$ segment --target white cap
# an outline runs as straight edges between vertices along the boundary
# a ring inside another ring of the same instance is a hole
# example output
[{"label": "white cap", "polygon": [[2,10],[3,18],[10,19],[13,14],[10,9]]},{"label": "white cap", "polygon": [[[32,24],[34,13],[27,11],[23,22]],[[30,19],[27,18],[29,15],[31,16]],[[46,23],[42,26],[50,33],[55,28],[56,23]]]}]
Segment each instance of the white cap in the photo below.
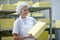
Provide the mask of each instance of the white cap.
[{"label": "white cap", "polygon": [[21,3],[18,5],[17,4],[16,11],[16,12],[20,14],[23,7],[27,6],[29,9],[29,5],[27,3],[23,2]]}]

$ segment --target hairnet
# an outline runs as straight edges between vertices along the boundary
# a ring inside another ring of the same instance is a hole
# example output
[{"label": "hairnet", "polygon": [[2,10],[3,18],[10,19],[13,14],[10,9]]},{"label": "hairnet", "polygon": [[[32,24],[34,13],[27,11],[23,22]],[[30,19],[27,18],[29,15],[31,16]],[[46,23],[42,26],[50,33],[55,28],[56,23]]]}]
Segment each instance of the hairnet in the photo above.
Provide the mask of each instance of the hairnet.
[{"label": "hairnet", "polygon": [[26,3],[23,2],[21,3],[18,5],[17,4],[16,11],[19,15],[20,14],[23,7],[27,6],[29,9],[29,5]]}]

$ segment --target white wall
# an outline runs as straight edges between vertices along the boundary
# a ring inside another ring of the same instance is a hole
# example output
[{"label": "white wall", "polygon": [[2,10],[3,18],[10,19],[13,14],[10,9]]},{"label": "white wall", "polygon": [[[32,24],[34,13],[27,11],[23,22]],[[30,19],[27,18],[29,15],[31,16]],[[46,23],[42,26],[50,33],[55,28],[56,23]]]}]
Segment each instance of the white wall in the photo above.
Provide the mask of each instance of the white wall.
[{"label": "white wall", "polygon": [[[60,0],[39,0],[42,2],[50,2],[51,3],[52,13],[52,19],[55,20],[60,20]],[[47,17],[48,17],[46,11],[44,12]]]},{"label": "white wall", "polygon": [[53,13],[52,17],[53,15],[53,20],[60,20],[60,0],[52,0],[54,1],[51,0],[52,8],[52,15]]}]

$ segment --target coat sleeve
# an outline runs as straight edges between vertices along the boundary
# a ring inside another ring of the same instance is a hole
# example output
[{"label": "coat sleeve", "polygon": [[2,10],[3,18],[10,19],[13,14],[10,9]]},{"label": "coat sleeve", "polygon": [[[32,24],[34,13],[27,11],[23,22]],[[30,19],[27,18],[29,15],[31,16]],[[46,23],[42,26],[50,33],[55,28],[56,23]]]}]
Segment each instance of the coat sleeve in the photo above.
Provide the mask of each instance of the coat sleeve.
[{"label": "coat sleeve", "polygon": [[13,27],[12,34],[17,33],[15,34],[19,34],[19,32],[20,30],[18,21],[15,21],[13,25]]}]

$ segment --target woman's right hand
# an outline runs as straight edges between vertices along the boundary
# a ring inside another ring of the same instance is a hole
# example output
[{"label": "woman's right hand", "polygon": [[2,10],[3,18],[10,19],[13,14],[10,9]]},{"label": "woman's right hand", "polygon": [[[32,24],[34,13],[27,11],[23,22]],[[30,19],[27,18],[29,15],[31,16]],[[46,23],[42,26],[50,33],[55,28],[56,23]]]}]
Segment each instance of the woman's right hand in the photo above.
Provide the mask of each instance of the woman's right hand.
[{"label": "woman's right hand", "polygon": [[13,34],[14,40],[24,40],[25,38],[26,37],[22,37],[17,34]]},{"label": "woman's right hand", "polygon": [[24,40],[26,38],[24,37],[14,36],[14,40]]}]

